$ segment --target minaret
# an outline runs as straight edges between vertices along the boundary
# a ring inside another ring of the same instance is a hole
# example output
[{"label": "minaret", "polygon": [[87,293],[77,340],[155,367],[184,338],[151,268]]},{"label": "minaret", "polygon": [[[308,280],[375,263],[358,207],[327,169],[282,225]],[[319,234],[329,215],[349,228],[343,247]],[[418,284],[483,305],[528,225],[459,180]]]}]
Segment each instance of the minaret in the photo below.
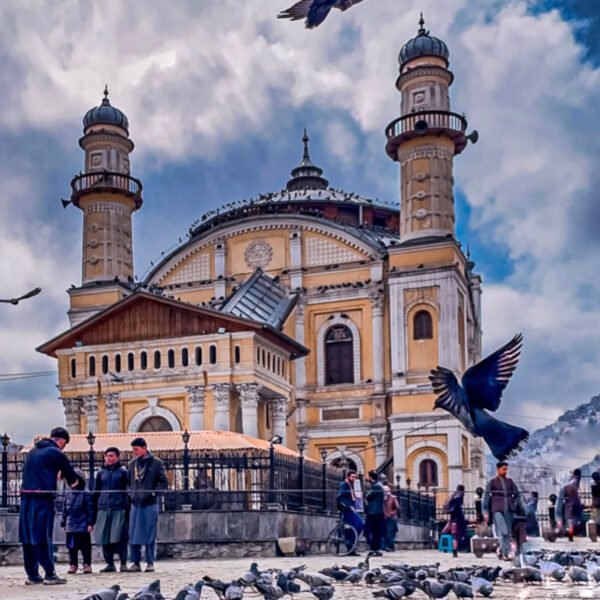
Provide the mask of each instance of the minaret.
[{"label": "minaret", "polygon": [[286,188],[289,191],[300,190],[309,188],[312,189],[327,189],[329,182],[322,176],[323,170],[317,166],[311,161],[309,153],[309,137],[305,128],[302,140],[304,147],[303,158],[299,165],[291,171],[292,178],[288,182]]},{"label": "minaret", "polygon": [[401,94],[401,116],[390,124],[386,130],[387,139],[386,152],[391,159],[400,163],[401,171],[401,189],[400,234],[402,240],[426,237],[455,235],[455,221],[453,187],[453,157],[463,151],[469,138],[473,143],[477,141],[477,131],[466,136],[467,124],[465,117],[450,111],[449,88],[453,80],[453,74],[448,68],[449,50],[443,41],[430,35],[424,27],[424,20],[421,14],[417,36],[406,43],[399,53],[400,73],[395,85]]},{"label": "minaret", "polygon": [[132,213],[142,206],[142,183],[131,176],[129,156],[135,146],[129,138],[128,121],[124,113],[111,105],[106,87],[101,105],[88,110],[83,120],[84,136],[78,141],[85,154],[84,171],[73,178],[71,185],[72,189],[71,202],[83,211],[84,218],[83,227],[82,284],[133,280]]}]

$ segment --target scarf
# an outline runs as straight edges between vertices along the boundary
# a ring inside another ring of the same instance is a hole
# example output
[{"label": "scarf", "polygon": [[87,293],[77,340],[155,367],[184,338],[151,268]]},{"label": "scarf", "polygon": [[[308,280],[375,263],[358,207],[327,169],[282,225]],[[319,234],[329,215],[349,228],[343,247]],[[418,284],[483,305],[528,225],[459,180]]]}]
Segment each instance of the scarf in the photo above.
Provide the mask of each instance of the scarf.
[{"label": "scarf", "polygon": [[136,459],[134,466],[134,477],[135,481],[138,485],[142,485],[145,478],[148,467],[151,461],[152,455],[150,452],[146,457],[142,459],[140,458]]}]

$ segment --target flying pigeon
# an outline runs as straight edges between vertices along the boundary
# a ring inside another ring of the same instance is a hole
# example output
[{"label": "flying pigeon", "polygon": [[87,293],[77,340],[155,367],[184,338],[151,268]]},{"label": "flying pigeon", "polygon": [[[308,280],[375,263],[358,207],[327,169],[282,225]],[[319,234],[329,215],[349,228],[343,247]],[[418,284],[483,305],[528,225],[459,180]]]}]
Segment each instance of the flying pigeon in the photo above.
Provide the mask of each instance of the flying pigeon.
[{"label": "flying pigeon", "polygon": [[336,8],[342,11],[345,11],[363,0],[300,0],[292,6],[278,14],[278,18],[286,18],[294,21],[298,20],[305,19],[305,25],[307,29],[313,29],[320,25],[328,16],[332,8]]},{"label": "flying pigeon", "polygon": [[483,360],[468,369],[463,375],[461,385],[451,370],[439,366],[431,372],[430,379],[434,391],[438,396],[433,407],[444,409],[458,419],[472,435],[484,438],[494,456],[499,460],[504,460],[516,454],[528,440],[529,435],[526,430],[495,419],[485,410],[496,411],[500,405],[502,393],[518,364],[522,343],[522,335],[518,334],[509,342]]}]

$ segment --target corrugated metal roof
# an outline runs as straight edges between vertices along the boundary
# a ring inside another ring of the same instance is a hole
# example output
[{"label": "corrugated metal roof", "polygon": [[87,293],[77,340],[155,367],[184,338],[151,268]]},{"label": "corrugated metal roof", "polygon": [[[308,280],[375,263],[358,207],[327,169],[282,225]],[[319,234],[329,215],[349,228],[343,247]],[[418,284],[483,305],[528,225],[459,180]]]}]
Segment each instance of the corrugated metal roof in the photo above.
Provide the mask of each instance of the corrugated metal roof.
[{"label": "corrugated metal roof", "polygon": [[277,328],[281,328],[287,316],[291,310],[296,300],[295,296],[289,297],[286,290],[259,268],[253,274],[221,307],[221,312],[267,324]]},{"label": "corrugated metal roof", "polygon": [[[191,431],[188,449],[194,451],[208,451],[218,452],[259,450],[268,452],[270,445],[269,441],[234,432],[205,430],[203,431]],[[137,437],[143,437],[146,441],[149,449],[154,452],[165,451],[183,451],[184,447],[181,431],[169,431],[171,432],[117,433],[109,434],[97,433],[93,449],[97,452],[102,452],[112,446],[117,447],[121,452],[131,451],[131,441]],[[71,434],[70,442],[64,450],[68,453],[81,453],[90,451],[87,439],[87,434]],[[299,456],[298,453],[282,445],[275,445],[275,451],[291,456]],[[22,450],[27,451],[33,446],[33,442]],[[34,441],[47,436],[38,435]]]}]

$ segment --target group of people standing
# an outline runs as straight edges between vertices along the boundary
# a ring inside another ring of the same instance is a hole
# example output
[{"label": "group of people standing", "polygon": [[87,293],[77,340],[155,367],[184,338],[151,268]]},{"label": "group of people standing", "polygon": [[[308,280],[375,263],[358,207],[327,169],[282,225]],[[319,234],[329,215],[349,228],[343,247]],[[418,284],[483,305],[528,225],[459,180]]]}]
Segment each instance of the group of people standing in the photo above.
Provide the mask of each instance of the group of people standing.
[{"label": "group of people standing", "polygon": [[[400,512],[398,500],[391,492],[391,488],[383,482],[379,481],[379,475],[377,471],[369,471],[368,478],[371,487],[365,496],[365,520],[359,515],[355,490],[355,484],[357,477],[356,471],[350,470],[339,486],[337,498],[337,504],[344,522],[352,526],[359,536],[364,531],[365,538],[369,544],[371,556],[382,556],[382,550],[394,551],[396,534],[398,529],[397,522]],[[350,555],[359,555],[354,549]],[[350,543],[354,544],[354,539]]]},{"label": "group of people standing", "polygon": [[[133,458],[126,467],[121,463],[119,448],[112,447],[105,449],[103,466],[97,474],[93,491],[88,490],[83,472],[74,469],[68,458],[63,452],[70,440],[69,432],[60,426],[51,431],[49,437],[38,441],[28,454],[24,465],[19,526],[19,536],[23,549],[24,564],[28,585],[40,584],[53,585],[64,584],[67,580],[57,575],[54,562],[53,532],[55,515],[55,499],[59,475],[68,487],[61,522],[66,534],[66,543],[69,553],[69,574],[78,573],[78,554],[83,556],[82,574],[92,573],[92,532],[101,548],[106,565],[100,572],[116,572],[115,555],[120,560],[120,572],[141,572],[142,545],[145,549],[146,572],[154,571],[159,506],[158,501],[160,493],[168,488],[168,481],[162,461],[150,452],[144,439],[139,437],[131,442]],[[132,564],[127,566],[128,549]],[[40,574],[40,566],[44,572],[44,578]]]}]

